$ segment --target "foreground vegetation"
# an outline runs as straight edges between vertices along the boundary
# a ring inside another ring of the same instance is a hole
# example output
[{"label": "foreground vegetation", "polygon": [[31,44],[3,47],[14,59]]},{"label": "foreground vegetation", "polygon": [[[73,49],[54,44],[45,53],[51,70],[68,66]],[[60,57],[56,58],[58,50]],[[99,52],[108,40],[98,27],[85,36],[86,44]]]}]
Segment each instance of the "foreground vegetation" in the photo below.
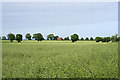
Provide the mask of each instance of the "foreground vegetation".
[{"label": "foreground vegetation", "polygon": [[17,41],[12,42],[14,43],[10,43],[10,41],[6,40],[4,41],[3,39],[2,44],[2,61],[3,63],[2,68],[2,72],[3,78],[39,78],[37,77],[44,78],[89,78],[117,78],[118,76],[118,43],[116,42],[103,43],[101,42],[97,43],[94,41],[78,41],[74,43],[71,43],[71,41],[44,41],[40,42],[27,40],[25,41],[24,39],[21,43],[17,43]]}]

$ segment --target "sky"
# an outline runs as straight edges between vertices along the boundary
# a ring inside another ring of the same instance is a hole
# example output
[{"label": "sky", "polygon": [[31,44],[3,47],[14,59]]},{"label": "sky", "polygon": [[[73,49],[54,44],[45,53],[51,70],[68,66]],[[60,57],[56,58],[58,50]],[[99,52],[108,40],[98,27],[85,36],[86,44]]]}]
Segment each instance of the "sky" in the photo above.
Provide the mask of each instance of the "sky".
[{"label": "sky", "polygon": [[4,2],[2,5],[2,35],[5,36],[9,33],[19,34],[19,33],[23,35],[23,38],[25,38],[25,34],[30,33],[31,33],[32,36],[35,33],[42,33],[44,37],[45,38],[46,38],[48,34],[53,34],[57,36],[57,35],[64,38],[65,37],[70,36],[75,33],[79,35],[80,38],[101,36],[101,37],[110,36],[114,35],[118,33],[118,3],[116,2]]}]

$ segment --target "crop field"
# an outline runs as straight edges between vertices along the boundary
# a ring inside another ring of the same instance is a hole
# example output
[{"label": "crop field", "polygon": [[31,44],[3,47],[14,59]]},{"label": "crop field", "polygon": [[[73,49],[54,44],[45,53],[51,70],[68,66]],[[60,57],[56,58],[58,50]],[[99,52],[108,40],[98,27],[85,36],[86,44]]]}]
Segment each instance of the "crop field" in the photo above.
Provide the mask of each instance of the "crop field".
[{"label": "crop field", "polygon": [[118,43],[116,42],[103,43],[101,42],[97,43],[94,41],[78,41],[74,43],[73,43],[70,41],[44,41],[40,42],[36,41],[25,41],[25,40],[20,43],[19,43],[15,41],[12,43],[11,44],[8,40],[2,42],[2,77],[5,78],[117,78],[118,76]]}]

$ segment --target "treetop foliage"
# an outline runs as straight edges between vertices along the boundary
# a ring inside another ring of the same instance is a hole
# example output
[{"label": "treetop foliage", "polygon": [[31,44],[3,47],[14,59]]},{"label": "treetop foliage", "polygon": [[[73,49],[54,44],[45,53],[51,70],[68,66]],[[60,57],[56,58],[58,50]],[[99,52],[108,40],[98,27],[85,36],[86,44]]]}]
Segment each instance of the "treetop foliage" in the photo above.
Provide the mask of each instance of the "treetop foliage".
[{"label": "treetop foliage", "polygon": [[78,40],[79,40],[79,36],[77,34],[73,34],[72,36],[71,34],[71,38],[72,42],[74,42]]},{"label": "treetop foliage", "polygon": [[[109,41],[115,42],[119,42],[120,41],[120,37],[117,37],[117,34],[111,37],[96,37],[94,40],[93,37],[90,37],[90,40],[87,36],[85,39],[87,41],[91,40],[90,41],[96,40],[94,41],[99,42],[101,42],[99,41],[104,42],[111,42]],[[26,39],[31,40],[31,38],[34,38],[35,40],[39,41],[46,40],[42,37],[44,36],[40,33],[37,33],[33,34],[33,37],[29,34],[31,33],[27,33],[25,36]],[[22,34],[16,34],[16,37],[14,34],[10,33],[6,36],[9,38],[7,39],[11,41],[9,42],[13,42],[13,40],[17,40],[19,42],[23,41],[22,40],[22,36],[23,38]],[[47,36],[47,40],[58,40],[58,38],[61,38],[61,40],[70,40],[69,37],[69,36],[64,38],[64,39],[58,36],[54,36],[54,34],[50,34],[48,35]],[[74,34],[70,36],[72,37],[71,38],[72,42],[74,42],[78,40],[79,40],[79,38],[78,34]],[[2,40],[7,40],[5,36],[2,36]],[[83,41],[84,41],[84,39],[82,36],[80,40]]]}]

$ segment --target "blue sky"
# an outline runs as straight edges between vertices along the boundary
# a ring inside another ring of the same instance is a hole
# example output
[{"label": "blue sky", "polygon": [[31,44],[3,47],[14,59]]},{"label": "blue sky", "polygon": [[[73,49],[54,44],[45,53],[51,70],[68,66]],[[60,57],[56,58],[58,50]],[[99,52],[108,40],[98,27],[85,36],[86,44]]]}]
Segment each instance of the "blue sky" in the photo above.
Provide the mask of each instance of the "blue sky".
[{"label": "blue sky", "polygon": [[3,8],[2,13],[3,14],[2,17],[3,24],[2,31],[2,35],[6,35],[5,36],[10,32],[15,34],[19,33],[23,35],[24,35],[23,38],[26,38],[24,37],[27,32],[28,33],[31,33],[31,35],[38,32],[42,33],[45,38],[46,38],[47,35],[51,33],[55,35],[57,35],[64,38],[64,37],[69,36],[75,33],[77,33],[80,37],[87,37],[106,36],[110,36],[114,35],[118,33],[118,3],[116,2],[103,2],[105,3],[99,2],[77,2],[73,3],[69,2],[17,2],[4,2],[2,8]]}]

